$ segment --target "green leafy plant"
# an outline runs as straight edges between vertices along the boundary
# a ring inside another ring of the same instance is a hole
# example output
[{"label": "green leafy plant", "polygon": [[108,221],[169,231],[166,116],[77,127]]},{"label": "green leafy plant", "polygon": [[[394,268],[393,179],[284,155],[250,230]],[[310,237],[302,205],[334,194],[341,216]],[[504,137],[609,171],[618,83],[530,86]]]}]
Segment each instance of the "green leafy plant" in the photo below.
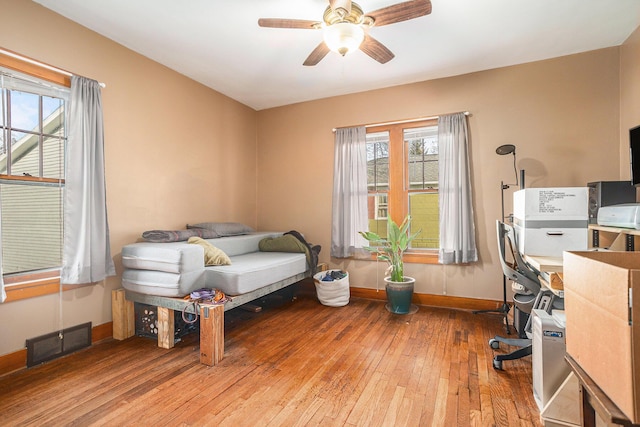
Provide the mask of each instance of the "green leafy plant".
[{"label": "green leafy plant", "polygon": [[367,231],[358,233],[369,242],[370,246],[364,247],[364,249],[377,254],[377,259],[385,261],[390,265],[387,271],[392,281],[396,282],[400,282],[404,281],[404,271],[403,254],[408,249],[410,244],[418,235],[420,231],[413,234],[409,234],[411,217],[407,216],[400,225],[396,224],[389,216],[387,220],[387,237],[384,238],[373,232]]}]

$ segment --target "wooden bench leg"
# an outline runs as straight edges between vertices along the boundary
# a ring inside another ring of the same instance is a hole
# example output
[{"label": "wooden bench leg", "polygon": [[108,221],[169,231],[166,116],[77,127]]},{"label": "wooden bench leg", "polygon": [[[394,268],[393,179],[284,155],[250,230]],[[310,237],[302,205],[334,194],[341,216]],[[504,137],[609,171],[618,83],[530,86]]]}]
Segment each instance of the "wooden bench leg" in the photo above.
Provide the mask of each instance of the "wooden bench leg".
[{"label": "wooden bench leg", "polygon": [[125,290],[121,288],[112,291],[112,306],[113,338],[117,340],[123,340],[133,336],[135,333],[135,322],[134,303],[125,299]]},{"label": "wooden bench leg", "polygon": [[175,333],[174,310],[163,307],[157,307],[158,323],[158,347],[168,349],[173,348],[175,343]]},{"label": "wooden bench leg", "polygon": [[214,366],[223,359],[224,353],[224,305],[200,305],[200,363],[210,366]]}]

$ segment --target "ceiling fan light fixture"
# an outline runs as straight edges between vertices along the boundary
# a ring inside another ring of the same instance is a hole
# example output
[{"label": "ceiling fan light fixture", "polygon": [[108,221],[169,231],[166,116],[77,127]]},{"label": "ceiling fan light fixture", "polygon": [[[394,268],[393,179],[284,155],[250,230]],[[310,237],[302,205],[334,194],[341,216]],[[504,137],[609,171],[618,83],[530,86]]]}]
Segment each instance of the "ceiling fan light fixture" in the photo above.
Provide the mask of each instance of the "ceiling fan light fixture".
[{"label": "ceiling fan light fixture", "polygon": [[353,51],[357,50],[364,40],[364,29],[359,25],[347,22],[340,22],[325,27],[323,34],[324,42],[330,50],[338,53],[343,56]]}]

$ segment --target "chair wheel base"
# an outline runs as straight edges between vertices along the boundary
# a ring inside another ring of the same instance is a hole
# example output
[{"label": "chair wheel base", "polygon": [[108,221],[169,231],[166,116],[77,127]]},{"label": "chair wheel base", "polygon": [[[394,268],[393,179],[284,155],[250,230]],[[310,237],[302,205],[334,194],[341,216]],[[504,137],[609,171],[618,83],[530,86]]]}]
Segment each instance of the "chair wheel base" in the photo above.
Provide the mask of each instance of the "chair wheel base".
[{"label": "chair wheel base", "polygon": [[493,368],[496,370],[503,370],[502,367],[502,361],[495,358],[493,360]]}]

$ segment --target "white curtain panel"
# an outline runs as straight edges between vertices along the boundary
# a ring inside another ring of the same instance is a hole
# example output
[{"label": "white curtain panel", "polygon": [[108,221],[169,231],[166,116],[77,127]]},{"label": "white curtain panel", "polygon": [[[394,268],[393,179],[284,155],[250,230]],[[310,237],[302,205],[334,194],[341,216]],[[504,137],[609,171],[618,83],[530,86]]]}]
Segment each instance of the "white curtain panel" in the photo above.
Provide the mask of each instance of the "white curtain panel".
[{"label": "white curtain panel", "polygon": [[359,235],[359,231],[368,231],[367,200],[367,168],[366,145],[366,127],[338,128],[335,133],[334,162],[334,173],[332,214],[331,257],[342,258],[356,256],[360,257],[368,256],[368,252],[361,248],[368,243]]},{"label": "white curtain panel", "polygon": [[439,170],[439,191],[440,239],[439,262],[445,264],[467,263],[477,261],[477,252],[475,240],[475,232],[468,150],[468,134],[466,117],[464,113],[458,113],[438,117]]},{"label": "white curtain panel", "polygon": [[106,193],[104,167],[104,142],[103,121],[100,86],[97,81],[72,75],[69,115],[69,129],[67,151],[67,169],[65,183],[64,210],[64,233],[63,264],[61,274],[61,284],[95,283],[115,274],[115,268],[111,257],[106,204]]}]

